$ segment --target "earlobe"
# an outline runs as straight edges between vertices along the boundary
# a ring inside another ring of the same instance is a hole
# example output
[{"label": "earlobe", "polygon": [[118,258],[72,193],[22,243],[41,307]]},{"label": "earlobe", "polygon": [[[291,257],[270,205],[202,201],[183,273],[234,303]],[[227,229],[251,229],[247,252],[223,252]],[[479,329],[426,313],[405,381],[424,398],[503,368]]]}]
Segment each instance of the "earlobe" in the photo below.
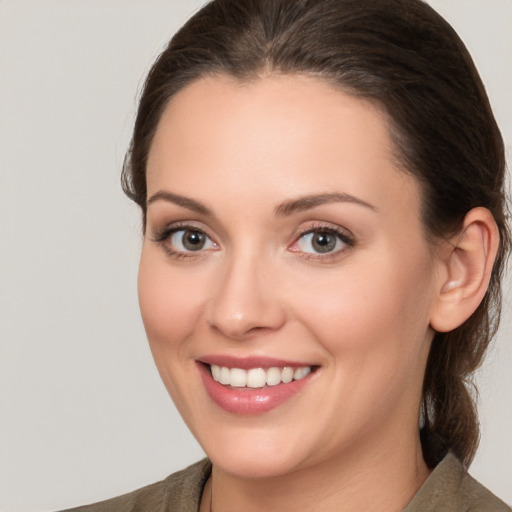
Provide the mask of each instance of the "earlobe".
[{"label": "earlobe", "polygon": [[439,263],[441,268],[437,294],[431,316],[431,327],[438,332],[448,332],[460,326],[477,309],[487,290],[499,244],[499,233],[492,214],[486,208],[478,207],[470,211],[465,217],[462,230],[448,242]]}]

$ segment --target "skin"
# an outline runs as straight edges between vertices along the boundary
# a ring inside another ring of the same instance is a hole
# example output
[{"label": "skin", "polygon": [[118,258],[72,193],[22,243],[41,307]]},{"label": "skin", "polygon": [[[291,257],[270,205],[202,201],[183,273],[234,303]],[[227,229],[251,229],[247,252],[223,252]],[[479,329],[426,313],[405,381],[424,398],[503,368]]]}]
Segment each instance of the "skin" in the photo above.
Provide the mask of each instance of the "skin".
[{"label": "skin", "polygon": [[[428,476],[418,436],[418,417],[423,375],[432,338],[431,317],[439,308],[439,290],[449,277],[445,259],[428,243],[420,217],[421,191],[415,179],[397,168],[385,114],[370,103],[347,95],[312,77],[269,75],[243,84],[222,75],[199,80],[179,92],[166,108],[152,143],[147,168],[148,214],[139,272],[139,299],[145,327],[158,370],[179,411],[213,463],[213,475],[205,491],[201,510],[208,510],[212,482],[214,511],[293,510],[402,510]],[[211,401],[200,378],[197,361],[208,354],[275,357],[319,366],[300,393],[266,413],[250,416],[228,413]],[[171,238],[155,241],[158,232],[182,222],[206,233],[210,240],[202,251],[183,251]],[[320,228],[337,228],[353,239],[353,245],[342,243],[332,253],[316,255],[301,233]],[[275,215],[279,206],[308,194],[347,194],[363,202],[327,201],[310,208]],[[203,213],[162,198],[160,192],[182,195],[205,206]]]}]

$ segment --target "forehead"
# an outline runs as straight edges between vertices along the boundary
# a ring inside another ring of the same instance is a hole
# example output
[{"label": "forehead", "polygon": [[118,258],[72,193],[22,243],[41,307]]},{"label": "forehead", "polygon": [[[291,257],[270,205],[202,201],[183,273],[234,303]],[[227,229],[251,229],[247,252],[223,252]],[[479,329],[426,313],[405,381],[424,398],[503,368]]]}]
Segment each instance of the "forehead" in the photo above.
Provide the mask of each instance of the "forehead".
[{"label": "forehead", "polygon": [[[373,146],[391,156],[393,147],[389,137],[387,115],[372,102],[347,95],[324,81],[309,75],[270,75],[249,81],[241,81],[225,75],[215,75],[197,80],[177,93],[164,110],[150,153],[163,142],[167,145],[176,141],[207,144],[209,150],[229,148],[232,156],[236,156],[230,141],[236,146],[246,136],[245,152],[251,149],[250,139],[265,145],[262,149],[268,152],[277,146],[286,149],[285,144],[308,139],[310,144],[303,148],[304,152],[313,144],[323,143],[326,148],[353,146],[358,135],[366,134],[366,139],[373,141]],[[358,146],[365,144],[363,138],[359,137]],[[190,149],[187,143],[182,149]]]},{"label": "forehead", "polygon": [[168,104],[159,123],[149,155],[147,175],[149,196],[165,186],[182,193],[189,192],[191,187],[206,200],[211,182],[224,181],[224,194],[240,194],[246,184],[250,184],[250,193],[269,197],[269,193],[296,195],[318,192],[330,192],[337,187],[339,192],[365,196],[365,200],[383,200],[382,187],[401,195],[405,186],[414,197],[418,192],[415,181],[397,165],[386,114],[372,102],[351,96],[315,77],[300,75],[272,75],[244,82],[222,75],[200,79],[181,90]]}]

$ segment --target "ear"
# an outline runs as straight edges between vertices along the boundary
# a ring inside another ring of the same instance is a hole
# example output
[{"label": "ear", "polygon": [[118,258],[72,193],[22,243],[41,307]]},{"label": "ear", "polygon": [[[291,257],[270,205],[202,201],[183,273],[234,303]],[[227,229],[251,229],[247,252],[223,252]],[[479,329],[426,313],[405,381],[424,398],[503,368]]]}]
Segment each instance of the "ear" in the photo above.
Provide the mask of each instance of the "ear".
[{"label": "ear", "polygon": [[439,332],[448,332],[458,327],[468,319],[480,304],[487,290],[499,244],[499,232],[493,216],[487,208],[479,207],[471,210],[465,217],[462,230],[444,245],[439,254],[439,279],[437,285],[437,293],[434,306],[431,312],[430,324],[433,329]]}]

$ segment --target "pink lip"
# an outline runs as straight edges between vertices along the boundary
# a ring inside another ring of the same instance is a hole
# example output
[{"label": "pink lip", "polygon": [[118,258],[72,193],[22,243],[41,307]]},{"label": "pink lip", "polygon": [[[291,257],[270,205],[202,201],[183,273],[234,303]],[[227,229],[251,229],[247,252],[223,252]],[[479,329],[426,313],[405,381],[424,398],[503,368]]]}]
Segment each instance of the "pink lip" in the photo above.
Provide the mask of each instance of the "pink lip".
[{"label": "pink lip", "polygon": [[207,355],[200,358],[200,362],[206,363],[210,365],[214,365],[223,366],[231,368],[239,368],[247,370],[253,368],[288,367],[298,367],[311,366],[311,363],[294,362],[282,359],[278,359],[262,356],[254,356],[241,358],[237,357],[220,355]]},{"label": "pink lip", "polygon": [[197,365],[206,390],[213,402],[227,412],[243,415],[255,415],[269,411],[279,406],[297,394],[309,383],[313,373],[304,378],[287,384],[283,383],[279,385],[253,389],[247,388],[233,388],[220,384],[213,379],[208,366],[203,363],[246,369],[258,367],[268,368],[272,367],[291,366],[295,367],[308,365],[278,361],[274,359],[262,358],[237,359],[223,357],[213,357],[201,358]]}]

